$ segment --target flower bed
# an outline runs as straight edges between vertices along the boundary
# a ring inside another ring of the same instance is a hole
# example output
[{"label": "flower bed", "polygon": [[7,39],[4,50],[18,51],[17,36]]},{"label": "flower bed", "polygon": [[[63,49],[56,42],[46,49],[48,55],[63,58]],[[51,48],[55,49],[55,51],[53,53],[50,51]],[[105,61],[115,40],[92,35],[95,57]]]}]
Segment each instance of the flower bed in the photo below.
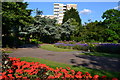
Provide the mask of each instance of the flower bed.
[{"label": "flower bed", "polygon": [[65,69],[62,68],[62,67],[54,69],[44,64],[41,64],[37,62],[32,62],[20,61],[20,59],[19,58],[15,58],[9,57],[8,59],[5,55],[3,58],[3,64],[2,69],[3,67],[3,72],[1,73],[2,75],[0,78],[0,79],[5,80],[119,80],[116,78],[109,78],[106,76],[101,76],[97,75],[91,76],[91,74],[87,72],[85,73],[79,72],[81,71],[75,72],[77,71],[72,70],[68,67]]},{"label": "flower bed", "polygon": [[88,51],[89,47],[88,44],[84,43],[86,44],[77,43],[73,44],[59,43],[55,43],[55,46],[59,48],[69,49],[73,49],[80,50]]},{"label": "flower bed", "polygon": [[75,49],[79,50],[88,51],[88,50],[92,52],[97,52],[110,53],[115,53],[120,54],[120,44],[110,43],[87,43],[77,42],[79,43],[75,42],[70,41],[72,42],[68,41],[64,42],[66,41],[62,42],[55,43],[55,46],[59,48],[66,48],[64,49],[68,48],[71,49]]}]

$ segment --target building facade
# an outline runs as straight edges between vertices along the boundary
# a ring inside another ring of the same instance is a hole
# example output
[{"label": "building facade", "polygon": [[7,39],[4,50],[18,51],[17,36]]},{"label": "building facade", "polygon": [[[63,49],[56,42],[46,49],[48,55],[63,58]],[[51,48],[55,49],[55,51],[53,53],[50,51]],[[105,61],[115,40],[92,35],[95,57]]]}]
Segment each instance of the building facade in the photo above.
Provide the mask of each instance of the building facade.
[{"label": "building facade", "polygon": [[56,18],[53,16],[55,15],[41,15],[41,17],[46,17],[52,19]]},{"label": "building facade", "polygon": [[54,3],[54,16],[58,22],[56,23],[61,24],[63,19],[64,13],[66,10],[70,10],[73,6],[74,9],[77,9],[77,4],[66,4],[66,5],[58,3]]},{"label": "building facade", "polygon": [[118,9],[120,12],[120,0],[118,3]]}]

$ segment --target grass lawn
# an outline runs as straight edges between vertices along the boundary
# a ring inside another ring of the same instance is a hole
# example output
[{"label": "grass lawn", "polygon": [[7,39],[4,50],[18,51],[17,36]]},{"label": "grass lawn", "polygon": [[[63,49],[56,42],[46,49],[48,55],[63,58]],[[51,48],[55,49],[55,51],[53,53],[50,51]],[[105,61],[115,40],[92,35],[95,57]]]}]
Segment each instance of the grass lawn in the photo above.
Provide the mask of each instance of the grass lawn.
[{"label": "grass lawn", "polygon": [[116,54],[112,53],[114,54],[107,53],[103,53],[95,52],[91,52],[89,53],[80,53],[80,55],[87,55],[96,56],[100,56],[109,57],[113,58],[112,57],[116,58],[120,58],[120,55],[118,54]]},{"label": "grass lawn", "polygon": [[3,53],[14,53],[11,51],[3,51]]},{"label": "grass lawn", "polygon": [[20,61],[34,62],[39,62],[43,64],[47,64],[46,65],[51,67],[54,68],[59,67],[63,67],[64,68],[69,67],[74,70],[76,71],[87,72],[91,73],[91,75],[96,75],[97,74],[101,76],[105,75],[109,77],[113,77],[120,78],[120,72],[112,72],[101,70],[91,69],[83,67],[73,67],[72,65],[60,63],[56,62],[43,59],[30,57],[18,57],[22,60]]},{"label": "grass lawn", "polygon": [[66,52],[71,51],[75,51],[77,50],[69,49],[65,49],[54,47],[54,45],[50,44],[44,44],[46,45],[41,45],[40,48],[51,51],[60,52]]}]

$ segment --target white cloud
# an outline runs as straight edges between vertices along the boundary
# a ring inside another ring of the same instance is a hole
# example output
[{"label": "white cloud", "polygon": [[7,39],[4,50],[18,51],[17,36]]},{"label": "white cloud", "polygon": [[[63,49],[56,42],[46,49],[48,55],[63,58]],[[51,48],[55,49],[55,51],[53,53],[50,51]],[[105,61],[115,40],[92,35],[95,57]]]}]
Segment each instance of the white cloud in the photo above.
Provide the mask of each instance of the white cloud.
[{"label": "white cloud", "polygon": [[120,9],[120,6],[116,6],[118,7],[114,7],[114,9]]},{"label": "white cloud", "polygon": [[92,12],[91,10],[87,9],[82,9],[84,10],[80,11],[80,14],[88,14]]}]

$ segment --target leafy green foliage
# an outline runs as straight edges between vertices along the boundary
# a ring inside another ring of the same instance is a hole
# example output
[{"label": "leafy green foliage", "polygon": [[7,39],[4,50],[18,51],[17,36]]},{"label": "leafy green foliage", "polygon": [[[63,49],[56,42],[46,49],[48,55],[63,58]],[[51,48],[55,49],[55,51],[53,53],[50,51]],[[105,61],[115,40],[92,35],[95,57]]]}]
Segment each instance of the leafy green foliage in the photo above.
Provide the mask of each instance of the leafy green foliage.
[{"label": "leafy green foliage", "polygon": [[107,38],[106,42],[107,41],[111,41],[118,40],[120,39],[120,11],[113,9],[109,9],[111,10],[107,10],[107,11],[103,13],[102,18],[105,19],[103,22],[105,25],[106,30],[105,28],[105,34]]},{"label": "leafy green foliage", "polygon": [[77,31],[76,36],[79,36],[80,38],[80,42],[81,40],[84,41],[90,42],[91,40],[94,41],[103,41],[102,38],[102,34],[104,30],[104,27],[103,27],[101,22],[95,21],[96,22],[92,22],[85,25],[81,27],[79,27],[78,32]]},{"label": "leafy green foliage", "polygon": [[[8,39],[9,41],[9,36],[13,36],[14,38],[14,40],[12,41],[13,46],[17,46],[18,44],[18,42],[16,40],[18,39],[20,30],[18,29],[22,28],[21,29],[26,26],[31,25],[33,21],[33,19],[30,15],[32,10],[28,10],[26,9],[28,5],[25,1],[25,3],[23,2],[3,2],[2,5],[2,27],[3,25],[2,30],[3,33],[1,34],[5,35],[2,37],[8,37]],[[5,45],[9,45],[9,43],[10,43],[12,43],[8,41],[8,43],[8,44],[7,44]],[[3,43],[4,45],[4,42]]]},{"label": "leafy green foliage", "polygon": [[104,42],[115,42],[117,43],[120,39],[120,11],[112,9],[105,11],[102,16],[102,17],[104,20],[103,22],[99,21],[98,23],[97,19],[95,22],[90,22],[90,20],[88,24],[87,22],[86,24],[82,26],[78,26],[74,33],[74,37],[72,34],[71,39],[71,40],[80,41],[93,42],[97,41]]},{"label": "leafy green foliage", "polygon": [[19,26],[23,26],[22,27],[26,25],[30,25],[30,22],[32,22],[31,18],[32,19],[32,17],[30,15],[30,14],[32,10],[26,10],[28,4],[27,3],[19,2],[3,2],[2,5],[2,18],[3,16],[2,20],[3,24],[3,28],[2,31],[3,29],[3,34],[5,34],[10,33],[14,31],[14,29],[18,30]]},{"label": "leafy green foliage", "polygon": [[42,11],[38,10],[38,7],[36,10],[36,17],[38,15],[42,15],[44,13]]},{"label": "leafy green foliage", "polygon": [[[102,17],[104,20],[103,22],[99,21],[92,22],[86,23],[85,25],[81,25],[81,20],[79,16],[78,12],[76,9],[72,8],[64,13],[63,24],[59,25],[60,24],[56,24],[56,19],[51,19],[47,17],[41,17],[41,16],[43,12],[37,9],[36,10],[36,15],[34,18],[31,16],[30,15],[32,10],[30,10],[26,9],[28,5],[27,3],[21,2],[3,2],[2,9],[2,18],[3,24],[2,22],[3,28],[2,27],[3,34],[2,32],[3,38],[3,46],[8,46],[12,47],[13,46],[17,46],[24,43],[29,43],[30,41],[30,39],[36,39],[39,41],[45,42],[48,43],[52,43],[56,42],[60,40],[65,40],[69,41],[71,40],[80,41],[93,42],[97,41],[104,42],[113,42],[118,43],[116,42],[120,41],[120,11],[112,9],[108,10],[103,13]],[[22,40],[24,41],[20,41],[20,39]]]},{"label": "leafy green foliage", "polygon": [[63,24],[58,26],[56,26],[56,20],[54,19],[46,18],[48,17],[35,16],[34,20],[35,18],[35,23],[30,27],[26,27],[26,32],[31,35],[32,35],[32,38],[35,38],[42,41],[42,42],[51,43],[55,42],[62,39],[63,40],[69,40],[71,35],[72,35],[75,30],[76,26],[76,23],[78,26],[78,23],[74,20],[76,19],[72,19],[72,18],[67,21]]},{"label": "leafy green foliage", "polygon": [[37,40],[38,39],[30,39],[30,43],[35,44],[42,44],[42,42]]},{"label": "leafy green foliage", "polygon": [[78,22],[80,26],[81,24],[81,20],[79,14],[79,13],[76,9],[72,8],[71,9],[66,11],[64,14],[63,22],[61,23],[64,23],[71,18],[75,19],[76,21],[77,22]]},{"label": "leafy green foliage", "polygon": [[76,19],[71,18],[63,24],[61,26],[62,29],[61,34],[61,39],[64,40],[70,40],[70,36],[73,35],[74,32],[77,26],[76,24],[79,24],[74,20]]},{"label": "leafy green foliage", "polygon": [[60,30],[58,26],[57,28],[55,25],[56,21],[55,19],[52,19],[44,17],[39,16],[35,16],[35,22],[33,26],[32,26],[28,29],[29,33],[31,33],[33,37],[35,37],[39,40],[43,41],[44,42],[50,42],[50,43],[54,41],[55,40],[59,40],[61,35],[58,33],[60,33],[59,30]]}]

